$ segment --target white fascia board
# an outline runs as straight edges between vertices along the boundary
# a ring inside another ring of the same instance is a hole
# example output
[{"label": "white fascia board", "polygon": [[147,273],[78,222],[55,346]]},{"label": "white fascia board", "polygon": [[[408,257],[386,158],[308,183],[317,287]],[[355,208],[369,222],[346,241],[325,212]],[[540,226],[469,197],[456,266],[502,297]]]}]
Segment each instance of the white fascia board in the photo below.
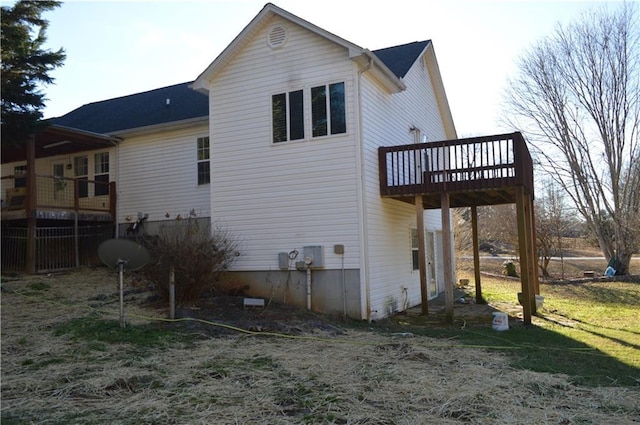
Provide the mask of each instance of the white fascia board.
[{"label": "white fascia board", "polygon": [[220,68],[225,66],[246,43],[262,26],[264,22],[274,16],[279,16],[347,49],[349,57],[353,58],[363,54],[363,48],[356,45],[288,12],[276,6],[271,3],[267,3],[264,7],[252,20],[234,39],[222,52],[194,81],[191,86],[195,90],[201,91],[208,90],[208,84],[214,77]]}]

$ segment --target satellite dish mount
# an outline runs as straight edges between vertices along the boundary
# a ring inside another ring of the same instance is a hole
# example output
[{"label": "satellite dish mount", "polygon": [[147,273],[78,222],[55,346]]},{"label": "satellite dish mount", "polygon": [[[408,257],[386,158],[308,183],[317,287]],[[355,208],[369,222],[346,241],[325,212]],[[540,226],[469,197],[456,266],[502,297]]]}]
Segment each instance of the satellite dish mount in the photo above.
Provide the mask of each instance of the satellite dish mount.
[{"label": "satellite dish mount", "polygon": [[134,271],[143,267],[149,260],[149,254],[146,248],[132,241],[125,239],[111,239],[101,243],[98,249],[98,256],[104,264],[110,267],[117,267],[119,274],[120,310],[120,327],[124,328],[126,324],[124,312],[124,270],[127,269]]}]

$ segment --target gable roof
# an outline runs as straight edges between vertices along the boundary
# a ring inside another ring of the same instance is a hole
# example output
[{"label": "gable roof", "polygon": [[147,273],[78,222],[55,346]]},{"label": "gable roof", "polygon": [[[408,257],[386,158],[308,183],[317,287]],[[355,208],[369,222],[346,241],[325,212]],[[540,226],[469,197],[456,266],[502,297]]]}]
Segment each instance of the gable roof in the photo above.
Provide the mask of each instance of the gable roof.
[{"label": "gable roof", "polygon": [[398,78],[403,78],[430,42],[430,40],[424,40],[426,41],[414,42],[373,51],[372,53],[376,55]]},{"label": "gable roof", "polygon": [[207,91],[207,81],[212,80],[219,71],[227,65],[265,23],[274,16],[279,16],[347,49],[348,57],[364,65],[369,61],[372,65],[370,70],[375,73],[385,87],[394,92],[399,92],[406,88],[403,82],[372,52],[333,34],[271,3],[267,3],[263,8],[223,51],[196,79],[193,83],[194,90]]},{"label": "gable roof", "polygon": [[115,134],[124,131],[189,120],[196,120],[200,118],[208,119],[208,96],[190,89],[191,82],[187,82],[140,93],[92,103],[84,105],[62,116],[48,120],[53,124],[79,129],[96,133]]}]

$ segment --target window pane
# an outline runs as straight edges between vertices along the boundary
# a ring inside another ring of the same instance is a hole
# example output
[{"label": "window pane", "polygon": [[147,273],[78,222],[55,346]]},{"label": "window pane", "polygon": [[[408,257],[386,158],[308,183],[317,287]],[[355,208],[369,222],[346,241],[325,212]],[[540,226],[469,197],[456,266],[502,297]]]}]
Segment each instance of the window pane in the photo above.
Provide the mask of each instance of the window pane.
[{"label": "window pane", "polygon": [[412,269],[415,270],[419,270],[419,255],[418,250],[412,250]]},{"label": "window pane", "polygon": [[411,243],[412,248],[417,249],[418,247],[418,236],[417,229],[411,229]]},{"label": "window pane", "polygon": [[293,140],[304,139],[304,129],[303,106],[303,90],[289,92],[289,111],[290,133],[290,139]]},{"label": "window pane", "polygon": [[283,94],[272,95],[272,121],[273,129],[272,127],[273,142],[281,142],[287,140],[286,113],[286,94]]},{"label": "window pane", "polygon": [[326,86],[320,86],[311,88],[312,120],[312,136],[315,137],[327,135],[327,117],[326,94]]},{"label": "window pane", "polygon": [[80,198],[84,198],[88,197],[88,178],[86,177],[79,177],[81,178],[77,178],[78,190],[78,195]]},{"label": "window pane", "polygon": [[88,174],[88,157],[86,156],[81,156],[77,157],[74,157],[74,174],[76,177],[87,176]]},{"label": "window pane", "polygon": [[202,137],[197,139],[197,158],[200,162],[200,160],[205,160],[209,159],[209,137]]},{"label": "window pane", "polygon": [[330,84],[330,101],[331,123],[331,134],[337,134],[346,133],[345,99],[344,83]]},{"label": "window pane", "polygon": [[25,165],[21,165],[19,166],[15,166],[14,169],[14,177],[15,175],[14,183],[14,187],[17,188],[22,187],[26,187],[26,176],[27,166]]},{"label": "window pane", "polygon": [[197,164],[198,168],[198,185],[209,184],[210,182],[210,165],[209,161],[202,161]]},{"label": "window pane", "polygon": [[96,184],[95,182],[94,193],[95,196],[108,195],[109,193],[109,174],[104,174],[102,175],[96,175],[95,178]]},{"label": "window pane", "polygon": [[109,173],[109,153],[97,153],[99,154],[95,154],[95,163],[94,167],[95,171],[95,174],[98,174]]}]

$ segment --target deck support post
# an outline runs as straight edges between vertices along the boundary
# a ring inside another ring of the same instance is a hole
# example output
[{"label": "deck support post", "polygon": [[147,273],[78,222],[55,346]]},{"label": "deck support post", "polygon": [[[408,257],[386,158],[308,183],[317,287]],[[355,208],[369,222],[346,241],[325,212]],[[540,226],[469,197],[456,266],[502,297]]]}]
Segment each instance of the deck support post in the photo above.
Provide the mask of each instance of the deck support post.
[{"label": "deck support post", "polygon": [[535,298],[533,295],[533,284],[531,276],[531,259],[533,255],[531,252],[531,235],[530,214],[527,213],[527,199],[522,186],[516,187],[516,205],[518,233],[519,251],[521,271],[521,285],[523,312],[523,320],[525,325],[530,325],[532,322],[532,317],[535,307]]},{"label": "deck support post", "polygon": [[416,216],[417,226],[418,260],[421,296],[421,309],[422,315],[428,315],[428,294],[427,279],[425,239],[424,212],[424,208],[422,195],[416,195],[415,198]]},{"label": "deck support post", "polygon": [[443,264],[444,272],[445,298],[445,309],[446,323],[453,323],[453,292],[454,280],[452,266],[451,224],[450,215],[450,195],[446,192],[441,192],[442,235]]},{"label": "deck support post", "polygon": [[36,231],[36,220],[37,190],[35,166],[36,166],[35,155],[35,136],[32,134],[27,138],[26,149],[27,170],[26,181],[27,186],[26,191],[26,201],[27,233],[26,272],[29,274],[36,274],[36,252],[37,254],[36,240],[37,236]]},{"label": "deck support post", "polygon": [[482,297],[481,278],[480,272],[479,249],[478,224],[477,206],[471,206],[472,230],[473,258],[474,270],[475,288],[476,300],[476,304],[481,304],[485,302]]}]

